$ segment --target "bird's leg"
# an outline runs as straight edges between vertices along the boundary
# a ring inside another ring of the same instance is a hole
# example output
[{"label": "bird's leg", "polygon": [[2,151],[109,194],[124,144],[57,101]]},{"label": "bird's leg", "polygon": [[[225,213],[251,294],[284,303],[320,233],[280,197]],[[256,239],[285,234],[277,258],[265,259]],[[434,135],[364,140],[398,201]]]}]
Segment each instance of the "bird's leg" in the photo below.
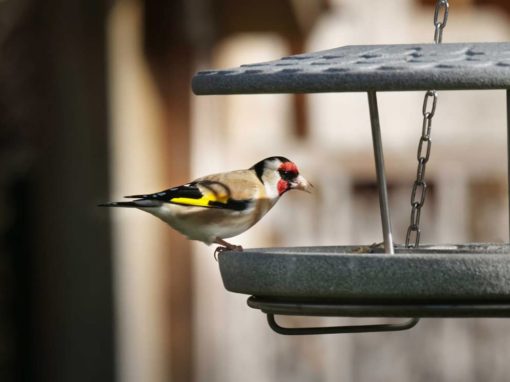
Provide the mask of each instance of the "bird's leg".
[{"label": "bird's leg", "polygon": [[216,238],[215,243],[220,245],[220,247],[217,247],[214,252],[214,257],[217,261],[217,257],[218,253],[228,250],[243,251],[243,250],[242,246],[234,245],[227,242],[220,238]]}]

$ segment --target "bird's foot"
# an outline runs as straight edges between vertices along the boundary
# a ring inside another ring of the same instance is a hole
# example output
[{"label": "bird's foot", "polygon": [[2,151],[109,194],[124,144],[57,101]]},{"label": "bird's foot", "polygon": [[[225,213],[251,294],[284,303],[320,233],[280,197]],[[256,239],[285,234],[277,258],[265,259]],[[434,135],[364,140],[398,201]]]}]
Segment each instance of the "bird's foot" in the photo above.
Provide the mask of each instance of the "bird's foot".
[{"label": "bird's foot", "polygon": [[228,250],[228,248],[226,247],[221,246],[217,247],[214,251],[214,258],[216,261],[217,263],[218,259],[218,254],[226,250]]},{"label": "bird's foot", "polygon": [[374,243],[368,246],[361,246],[357,248],[352,252],[356,253],[374,253],[378,252],[379,249],[384,249],[384,242],[379,242],[381,243]]},{"label": "bird's foot", "polygon": [[217,262],[217,258],[218,254],[222,252],[231,250],[236,251],[243,251],[243,247],[238,245],[234,245],[227,242],[219,238],[217,238],[215,242],[215,243],[221,245],[215,249],[214,253],[214,257]]}]

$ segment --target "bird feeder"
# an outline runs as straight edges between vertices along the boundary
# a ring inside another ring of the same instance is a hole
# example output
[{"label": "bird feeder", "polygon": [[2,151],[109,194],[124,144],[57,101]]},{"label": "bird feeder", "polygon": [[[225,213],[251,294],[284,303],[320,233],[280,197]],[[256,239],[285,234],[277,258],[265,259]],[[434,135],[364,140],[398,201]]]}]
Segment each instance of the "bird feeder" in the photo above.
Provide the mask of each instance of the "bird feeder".
[{"label": "bird feeder", "polygon": [[[393,245],[377,100],[377,92],[392,91],[506,89],[508,132],[510,137],[510,43],[456,43],[452,44],[424,44],[347,46],[329,50],[290,56],[275,61],[247,64],[233,69],[201,71],[194,76],[191,87],[196,95],[233,94],[351,92],[367,92],[381,211],[384,248],[344,246],[248,249],[243,251],[223,251],[219,257],[220,270],[226,290],[249,295],[248,305],[265,313],[272,329],[281,334],[311,334],[401,330],[413,327],[421,317],[510,317],[510,244],[486,244],[432,245],[411,247]],[[374,317],[415,317],[401,323],[392,324],[328,327],[291,328],[279,326],[274,315]]]}]

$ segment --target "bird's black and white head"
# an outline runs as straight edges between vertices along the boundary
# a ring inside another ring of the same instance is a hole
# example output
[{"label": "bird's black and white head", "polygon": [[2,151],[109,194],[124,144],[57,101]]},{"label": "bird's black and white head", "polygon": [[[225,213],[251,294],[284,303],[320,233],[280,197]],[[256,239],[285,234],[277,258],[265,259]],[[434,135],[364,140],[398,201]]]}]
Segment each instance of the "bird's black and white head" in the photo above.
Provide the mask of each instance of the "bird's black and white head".
[{"label": "bird's black and white head", "polygon": [[311,192],[312,185],[300,174],[298,168],[295,163],[284,157],[279,156],[275,156],[264,159],[250,168],[255,171],[256,175],[265,186],[268,197],[272,198],[276,198],[288,191],[294,189]]}]

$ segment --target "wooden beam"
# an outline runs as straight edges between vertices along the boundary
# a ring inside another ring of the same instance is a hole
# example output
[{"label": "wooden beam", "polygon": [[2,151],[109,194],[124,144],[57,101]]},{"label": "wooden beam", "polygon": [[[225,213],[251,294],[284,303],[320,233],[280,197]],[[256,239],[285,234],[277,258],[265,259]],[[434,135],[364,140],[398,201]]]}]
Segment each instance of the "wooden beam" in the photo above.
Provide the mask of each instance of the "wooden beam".
[{"label": "wooden beam", "polygon": [[[191,140],[190,117],[190,79],[194,71],[193,49],[185,25],[186,14],[184,2],[178,1],[169,2],[152,0],[145,3],[145,48],[150,67],[161,96],[166,128],[167,157],[166,162],[169,186],[182,184],[190,181],[190,144]],[[193,381],[192,317],[192,298],[193,300],[191,261],[191,246],[186,238],[173,230],[169,230],[168,237],[169,252],[168,263],[164,265],[168,272],[168,281],[166,293],[168,297],[169,322],[170,381]]]}]

